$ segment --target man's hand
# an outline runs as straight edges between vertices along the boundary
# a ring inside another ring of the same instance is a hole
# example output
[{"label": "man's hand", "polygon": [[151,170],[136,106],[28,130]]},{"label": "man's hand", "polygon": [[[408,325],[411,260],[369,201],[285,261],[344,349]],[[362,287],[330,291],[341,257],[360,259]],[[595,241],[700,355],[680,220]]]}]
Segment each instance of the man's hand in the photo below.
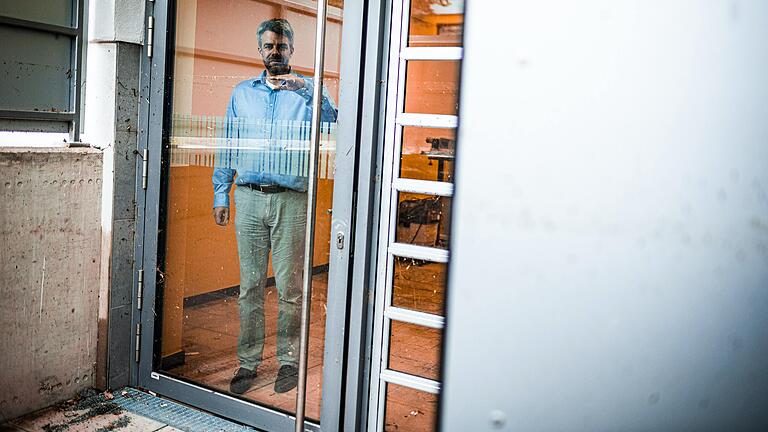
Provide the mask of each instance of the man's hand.
[{"label": "man's hand", "polygon": [[213,210],[213,217],[216,224],[222,226],[226,226],[229,221],[229,207],[215,207]]},{"label": "man's hand", "polygon": [[275,86],[276,86],[282,90],[289,90],[293,91],[298,90],[305,87],[304,79],[294,75],[290,74],[281,74],[283,75],[268,76],[268,80]]}]

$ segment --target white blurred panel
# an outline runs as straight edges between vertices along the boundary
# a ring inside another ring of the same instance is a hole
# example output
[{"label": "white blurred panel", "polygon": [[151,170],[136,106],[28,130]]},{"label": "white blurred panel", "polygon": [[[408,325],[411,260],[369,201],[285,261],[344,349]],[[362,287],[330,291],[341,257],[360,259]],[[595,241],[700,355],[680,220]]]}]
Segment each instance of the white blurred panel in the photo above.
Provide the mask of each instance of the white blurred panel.
[{"label": "white blurred panel", "polygon": [[513,430],[517,431],[768,430],[768,1],[540,1],[467,2],[451,256],[441,428],[447,431]]}]

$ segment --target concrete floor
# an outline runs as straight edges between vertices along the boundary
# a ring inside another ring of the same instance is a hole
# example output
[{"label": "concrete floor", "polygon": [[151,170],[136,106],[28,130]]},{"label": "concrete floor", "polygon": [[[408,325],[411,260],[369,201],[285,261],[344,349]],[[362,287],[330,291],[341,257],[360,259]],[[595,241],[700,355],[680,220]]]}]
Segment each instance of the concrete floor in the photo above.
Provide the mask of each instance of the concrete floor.
[{"label": "concrete floor", "polygon": [[100,393],[94,390],[87,390],[76,398],[27,415],[0,426],[0,432],[77,432],[81,431],[98,432],[118,431],[123,432],[163,432],[186,431],[196,432],[223,431],[256,431],[254,429],[237,424],[171,401],[132,389],[127,388],[111,393]]}]

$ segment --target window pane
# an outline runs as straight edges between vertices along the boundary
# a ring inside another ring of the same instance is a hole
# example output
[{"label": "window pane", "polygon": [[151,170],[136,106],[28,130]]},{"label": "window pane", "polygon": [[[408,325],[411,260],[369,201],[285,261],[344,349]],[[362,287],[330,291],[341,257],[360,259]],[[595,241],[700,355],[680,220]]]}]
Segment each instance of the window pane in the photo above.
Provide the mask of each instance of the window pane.
[{"label": "window pane", "polygon": [[456,129],[442,129],[405,126],[402,133],[402,149],[400,171],[400,178],[453,182],[453,170],[455,155],[455,147]]},{"label": "window pane", "polygon": [[438,1],[434,0],[412,0],[410,8],[409,41],[408,46],[460,46],[463,27],[463,0]]},{"label": "window pane", "polygon": [[425,432],[435,430],[436,424],[438,395],[412,389],[394,384],[386,384],[385,421],[384,430],[388,432]]},{"label": "window pane", "polygon": [[406,71],[405,106],[405,113],[437,114],[454,115],[458,114],[458,83],[460,67],[460,62],[452,60],[432,60],[426,61],[415,60],[407,62]]},{"label": "window pane", "polygon": [[439,369],[442,334],[441,330],[393,320],[391,324],[389,359],[388,368],[396,371],[434,380],[439,380]]},{"label": "window pane", "polygon": [[0,2],[0,15],[8,17],[43,23],[68,27],[74,26],[73,13],[75,9],[73,6],[77,0],[5,0]]},{"label": "window pane", "polygon": [[71,38],[39,31],[0,25],[0,56],[3,60],[0,64],[0,76],[3,80],[0,90],[0,109],[51,112],[70,112],[71,74]]},{"label": "window pane", "polygon": [[450,204],[451,198],[438,196],[408,193],[399,193],[397,225],[395,237],[395,242],[423,246],[443,248],[448,248],[450,219]]},{"label": "window pane", "polygon": [[[225,8],[219,0],[177,0],[176,5],[176,27],[171,111],[168,120],[166,181],[162,300],[161,370],[182,379],[291,414],[295,412],[296,393],[295,378],[280,375],[285,366],[298,366],[299,340],[310,138],[316,17],[312,7],[288,7],[270,0],[228,0]],[[339,74],[342,2],[337,2],[328,10],[325,75],[317,196],[306,412],[308,418],[318,420],[320,415],[331,217],[335,164],[336,124]],[[262,34],[260,52],[257,31],[261,23],[277,18],[286,19],[292,29],[292,41],[281,21],[272,21]],[[255,379],[243,380],[238,389],[233,378],[240,369],[256,372]],[[229,218],[216,221],[212,215],[214,208],[227,209]]]},{"label": "window pane", "polygon": [[442,263],[428,262],[395,256],[394,260],[393,285],[393,295],[392,302],[393,306],[439,315],[444,315],[444,296],[446,284],[447,265]]}]

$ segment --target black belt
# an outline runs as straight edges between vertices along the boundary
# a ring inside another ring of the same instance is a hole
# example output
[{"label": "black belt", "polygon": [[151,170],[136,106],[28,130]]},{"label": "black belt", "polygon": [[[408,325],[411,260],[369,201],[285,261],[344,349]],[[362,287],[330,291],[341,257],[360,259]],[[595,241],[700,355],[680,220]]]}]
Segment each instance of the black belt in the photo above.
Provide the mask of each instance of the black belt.
[{"label": "black belt", "polygon": [[269,194],[283,192],[289,190],[289,189],[282,186],[276,185],[264,185],[252,183],[246,183],[237,186],[241,187],[245,187],[253,190],[257,190],[261,192]]}]

